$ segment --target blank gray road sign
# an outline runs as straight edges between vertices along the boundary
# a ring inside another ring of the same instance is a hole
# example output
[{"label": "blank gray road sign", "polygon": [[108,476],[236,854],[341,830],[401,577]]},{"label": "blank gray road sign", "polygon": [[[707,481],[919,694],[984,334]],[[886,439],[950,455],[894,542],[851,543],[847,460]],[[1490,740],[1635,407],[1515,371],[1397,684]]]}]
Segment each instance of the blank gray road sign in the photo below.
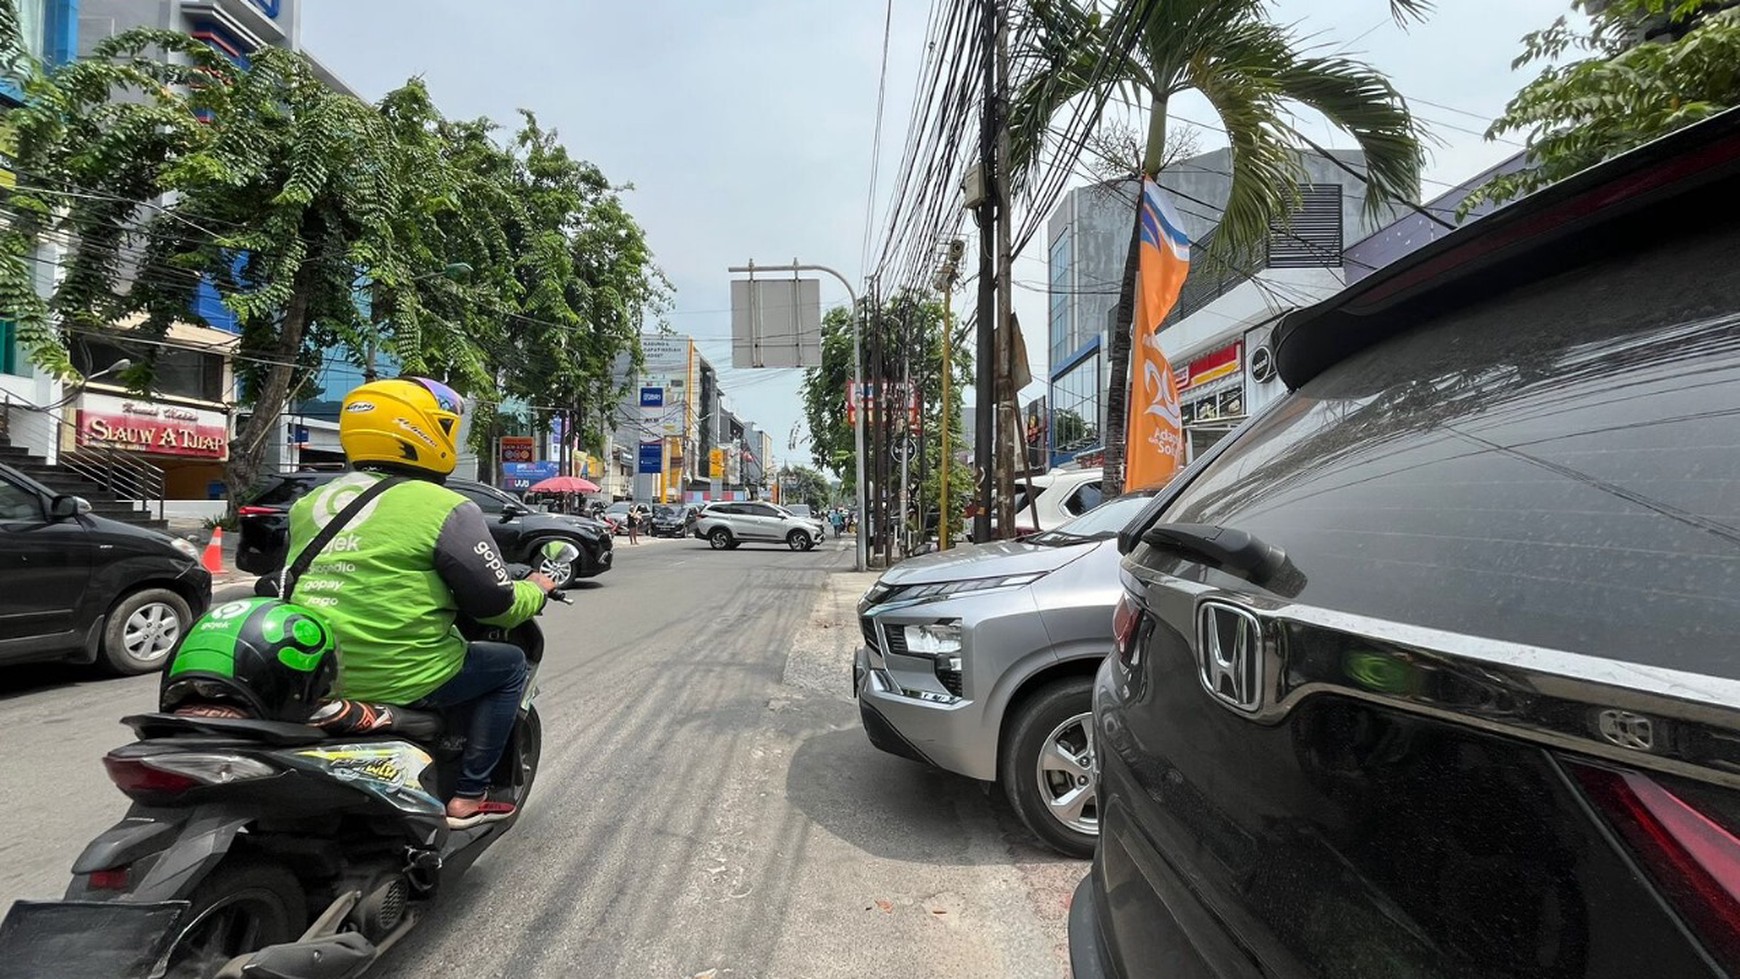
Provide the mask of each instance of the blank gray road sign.
[{"label": "blank gray road sign", "polygon": [[808,368],[821,366],[819,281],[814,279],[770,278],[766,279],[736,279],[731,282],[733,347],[732,362],[734,368]]}]

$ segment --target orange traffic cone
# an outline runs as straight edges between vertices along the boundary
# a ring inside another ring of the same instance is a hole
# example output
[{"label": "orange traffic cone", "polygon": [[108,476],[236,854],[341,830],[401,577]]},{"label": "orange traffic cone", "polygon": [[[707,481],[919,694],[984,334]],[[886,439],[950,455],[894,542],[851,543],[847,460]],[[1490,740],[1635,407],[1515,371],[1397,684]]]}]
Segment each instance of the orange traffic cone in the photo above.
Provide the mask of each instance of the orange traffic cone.
[{"label": "orange traffic cone", "polygon": [[222,527],[215,527],[211,538],[203,553],[202,562],[205,569],[213,575],[221,574],[223,570],[222,563]]}]

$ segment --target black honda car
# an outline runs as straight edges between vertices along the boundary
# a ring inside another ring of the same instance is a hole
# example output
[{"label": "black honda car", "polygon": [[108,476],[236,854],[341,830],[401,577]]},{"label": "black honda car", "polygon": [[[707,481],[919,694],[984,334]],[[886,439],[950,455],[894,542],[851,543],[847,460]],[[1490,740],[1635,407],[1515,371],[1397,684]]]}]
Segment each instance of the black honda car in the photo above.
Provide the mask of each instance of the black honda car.
[{"label": "black honda car", "polygon": [[1072,902],[1069,943],[1076,977],[1678,977],[1740,976],[1740,329],[1740,114],[1730,112],[1600,166],[1475,222],[1277,326],[1272,352],[1289,392],[1186,471],[1126,530],[1115,644],[1094,685],[1101,839],[1091,872]]},{"label": "black honda car", "polygon": [[[506,561],[533,564],[532,556],[540,544],[555,539],[573,542],[581,551],[567,584],[604,573],[613,565],[613,540],[604,523],[589,517],[535,512],[508,493],[475,481],[449,478],[444,485],[478,504]],[[239,508],[240,530],[237,564],[243,571],[264,575],[282,566],[287,548],[288,512],[294,502],[315,487],[344,475],[343,471],[281,473],[265,478],[248,497],[248,502]]]}]

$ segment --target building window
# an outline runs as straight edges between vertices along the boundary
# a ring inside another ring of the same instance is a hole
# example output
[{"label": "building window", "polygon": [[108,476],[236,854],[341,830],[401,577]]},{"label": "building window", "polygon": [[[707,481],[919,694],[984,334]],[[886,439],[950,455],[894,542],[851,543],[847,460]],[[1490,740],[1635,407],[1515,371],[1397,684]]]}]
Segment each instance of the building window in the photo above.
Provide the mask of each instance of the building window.
[{"label": "building window", "polygon": [[[359,359],[348,347],[323,352],[324,363],[319,373],[309,387],[305,388],[306,396],[294,402],[288,413],[309,418],[337,422],[344,397],[366,381],[364,368],[353,361]],[[393,378],[399,375],[401,364],[387,353],[376,351],[376,378]]]},{"label": "building window", "polygon": [[1101,415],[1100,354],[1097,350],[1053,381],[1050,394],[1051,416],[1050,430],[1051,448],[1054,455],[1066,456],[1097,447],[1100,442],[1099,426]]},{"label": "building window", "polygon": [[47,0],[16,0],[18,24],[25,51],[33,58],[40,61],[44,59],[46,48],[47,6]]},{"label": "building window", "polygon": [[1072,246],[1070,232],[1066,229],[1051,243],[1049,265],[1050,331],[1051,363],[1059,363],[1074,350],[1075,346],[1070,327],[1069,316],[1071,307],[1070,284],[1072,261]]},{"label": "building window", "polygon": [[99,339],[87,337],[78,339],[71,351],[73,365],[80,373],[88,375],[105,369],[125,357],[137,364],[153,360],[154,374],[150,394],[214,402],[225,401],[223,382],[225,356],[220,353],[209,353],[184,347],[164,347],[128,342],[123,338]]},{"label": "building window", "polygon": [[1299,208],[1285,217],[1272,220],[1268,242],[1268,266],[1273,268],[1338,267],[1342,265],[1343,230],[1342,215],[1342,186],[1338,184],[1311,184],[1300,187]]},{"label": "building window", "polygon": [[31,372],[28,361],[23,355],[18,340],[16,324],[10,320],[0,320],[0,373],[21,376],[29,376]]}]

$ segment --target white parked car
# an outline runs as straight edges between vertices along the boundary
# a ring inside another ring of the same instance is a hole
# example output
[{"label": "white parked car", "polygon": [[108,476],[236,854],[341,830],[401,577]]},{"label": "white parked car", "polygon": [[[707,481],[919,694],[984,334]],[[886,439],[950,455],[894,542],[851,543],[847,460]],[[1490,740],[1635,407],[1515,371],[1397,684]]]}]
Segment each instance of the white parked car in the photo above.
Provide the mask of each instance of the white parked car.
[{"label": "white parked car", "polygon": [[[1101,488],[1103,472],[1100,468],[1087,469],[1055,469],[1045,474],[1016,480],[1016,504],[1015,525],[1017,536],[1052,530],[1098,506],[1104,499]],[[966,539],[972,540],[971,519],[966,522]],[[1031,501],[1028,496],[1029,481],[1034,495]]]}]

